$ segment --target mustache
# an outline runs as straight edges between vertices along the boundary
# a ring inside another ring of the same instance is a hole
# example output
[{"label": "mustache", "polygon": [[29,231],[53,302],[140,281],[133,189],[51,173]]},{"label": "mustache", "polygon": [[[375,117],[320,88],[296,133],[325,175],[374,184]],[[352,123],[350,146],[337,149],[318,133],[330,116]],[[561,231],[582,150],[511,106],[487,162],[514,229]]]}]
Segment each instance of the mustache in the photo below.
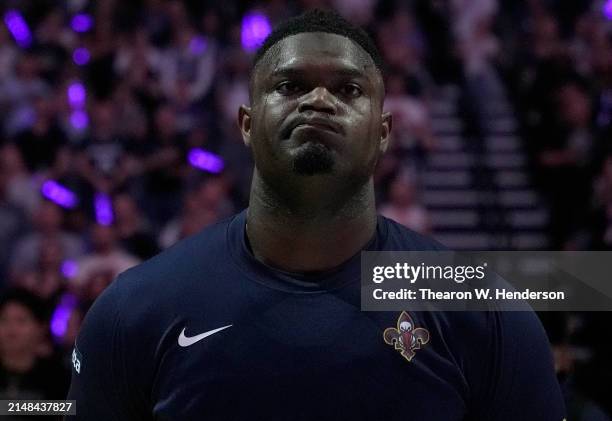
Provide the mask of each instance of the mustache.
[{"label": "mustache", "polygon": [[281,138],[284,139],[289,137],[295,128],[301,125],[309,125],[318,126],[331,131],[337,134],[344,135],[344,130],[343,126],[329,117],[299,115],[286,121],[281,128]]}]

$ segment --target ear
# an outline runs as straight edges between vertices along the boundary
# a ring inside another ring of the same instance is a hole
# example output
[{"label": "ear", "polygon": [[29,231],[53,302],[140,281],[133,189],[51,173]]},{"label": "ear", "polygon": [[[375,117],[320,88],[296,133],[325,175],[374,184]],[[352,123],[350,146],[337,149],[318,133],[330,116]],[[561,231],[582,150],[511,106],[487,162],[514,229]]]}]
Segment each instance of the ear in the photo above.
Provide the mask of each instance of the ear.
[{"label": "ear", "polygon": [[382,122],[381,123],[381,135],[380,139],[379,148],[381,154],[385,153],[389,145],[390,139],[390,134],[392,127],[392,116],[390,112],[384,112],[381,117]]},{"label": "ear", "polygon": [[239,109],[238,118],[238,124],[240,129],[244,144],[248,147],[250,147],[250,142],[251,120],[251,108],[245,105],[241,105]]}]

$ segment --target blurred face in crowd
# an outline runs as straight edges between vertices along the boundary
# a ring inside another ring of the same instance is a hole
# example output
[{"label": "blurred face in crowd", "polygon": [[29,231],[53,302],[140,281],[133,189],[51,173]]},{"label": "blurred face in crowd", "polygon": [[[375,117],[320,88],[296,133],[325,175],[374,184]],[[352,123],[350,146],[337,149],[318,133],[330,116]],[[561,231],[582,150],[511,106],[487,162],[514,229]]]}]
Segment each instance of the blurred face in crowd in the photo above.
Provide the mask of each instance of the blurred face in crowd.
[{"label": "blurred face in crowd", "polygon": [[24,169],[24,165],[22,157],[20,152],[16,145],[12,144],[6,144],[0,148],[0,166],[9,178],[19,173]]},{"label": "blurred face in crowd", "polygon": [[139,211],[136,203],[134,199],[130,196],[126,194],[122,194],[115,197],[113,204],[113,209],[115,213],[115,217],[119,223],[119,221],[124,221],[133,219],[139,217]]},{"label": "blurred face in crowd", "polygon": [[115,247],[116,237],[116,233],[113,227],[100,225],[95,225],[92,229],[91,235],[93,247],[97,253],[103,253],[111,251]]},{"label": "blurred face in crowd", "polygon": [[39,266],[41,270],[59,270],[64,254],[61,242],[56,238],[48,238],[41,241],[39,253]]},{"label": "blurred face in crowd", "polygon": [[396,178],[391,184],[389,193],[390,197],[392,203],[399,206],[408,206],[413,203],[414,193],[414,188],[413,184],[408,181],[404,180],[400,178]]},{"label": "blurred face in crowd", "polygon": [[94,107],[92,115],[93,117],[93,125],[97,134],[100,136],[110,136],[114,132],[115,124],[115,110],[113,104],[109,101],[99,101]]},{"label": "blurred face in crowd", "polygon": [[227,196],[227,186],[226,181],[222,178],[212,178],[201,184],[200,188],[198,190],[199,195],[202,202],[204,206],[209,207],[214,207],[220,205]]},{"label": "blurred face in crowd", "polygon": [[401,74],[394,73],[388,76],[387,85],[386,83],[388,95],[396,95],[398,96],[406,94],[406,90],[405,83]]},{"label": "blurred face in crowd", "polygon": [[561,110],[561,114],[565,122],[572,126],[582,127],[590,125],[591,115],[591,104],[588,95],[580,88],[574,85],[567,85],[560,90],[559,97],[560,106]]},{"label": "blurred face in crowd", "polygon": [[161,106],[157,111],[155,115],[155,127],[158,134],[160,138],[165,138],[174,136],[176,133],[176,114],[173,108],[169,106]]},{"label": "blurred face in crowd", "polygon": [[358,45],[346,37],[327,33],[299,33],[285,38],[269,49],[253,71],[251,91],[251,108],[241,107],[239,121],[245,143],[252,148],[256,168],[263,179],[273,183],[281,177],[294,176],[319,176],[329,180],[336,179],[362,185],[370,178],[380,154],[386,149],[391,125],[391,115],[382,113],[384,87],[380,73],[369,55]]},{"label": "blurred face in crowd", "polygon": [[548,15],[544,15],[535,20],[535,34],[537,38],[544,40],[554,40],[558,38],[558,26],[556,21],[553,16]]},{"label": "blurred face in crowd", "polygon": [[3,356],[21,353],[31,353],[36,349],[42,338],[43,332],[43,326],[34,316],[28,308],[17,302],[8,302],[0,311],[0,352]]},{"label": "blurred face in crowd", "polygon": [[36,57],[32,54],[24,54],[20,59],[17,65],[16,71],[16,75],[21,78],[25,80],[29,80],[34,78],[37,76],[39,65]]},{"label": "blurred face in crowd", "polygon": [[46,234],[51,234],[61,229],[63,218],[62,210],[56,205],[50,202],[44,201],[40,205],[34,216],[35,224],[39,229],[42,232]]}]

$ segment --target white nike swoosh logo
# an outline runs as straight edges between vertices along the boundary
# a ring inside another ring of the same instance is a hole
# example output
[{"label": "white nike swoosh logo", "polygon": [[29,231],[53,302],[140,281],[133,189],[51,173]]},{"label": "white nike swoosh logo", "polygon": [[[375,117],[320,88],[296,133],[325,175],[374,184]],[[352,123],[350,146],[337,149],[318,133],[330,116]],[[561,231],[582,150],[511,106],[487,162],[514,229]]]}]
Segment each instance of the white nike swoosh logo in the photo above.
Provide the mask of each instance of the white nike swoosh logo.
[{"label": "white nike swoosh logo", "polygon": [[188,338],[185,334],[185,327],[182,331],[178,339],[178,344],[182,347],[187,347],[192,345],[203,339],[216,333],[232,326],[231,324],[226,326],[222,327],[202,333]]}]

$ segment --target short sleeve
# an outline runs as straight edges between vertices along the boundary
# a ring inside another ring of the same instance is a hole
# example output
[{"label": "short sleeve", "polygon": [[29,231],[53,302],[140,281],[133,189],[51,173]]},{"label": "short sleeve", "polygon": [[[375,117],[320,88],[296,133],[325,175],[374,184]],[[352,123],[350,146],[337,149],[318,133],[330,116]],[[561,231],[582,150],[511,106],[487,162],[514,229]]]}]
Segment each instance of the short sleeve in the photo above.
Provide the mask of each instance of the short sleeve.
[{"label": "short sleeve", "polygon": [[125,361],[122,346],[122,327],[120,310],[122,298],[118,284],[122,281],[117,278],[96,301],[87,314],[75,343],[72,355],[72,378],[68,398],[76,401],[77,416],[68,419],[88,421],[108,421],[139,420],[144,418],[137,414],[136,406],[138,399],[125,374],[125,367],[129,362]]},{"label": "short sleeve", "polygon": [[546,334],[537,316],[532,311],[519,311],[515,312],[489,312],[489,346],[481,354],[472,356],[473,361],[480,360],[482,371],[476,377],[477,381],[472,398],[470,419],[482,421],[562,421],[566,418],[563,397],[554,369],[552,354]]}]

